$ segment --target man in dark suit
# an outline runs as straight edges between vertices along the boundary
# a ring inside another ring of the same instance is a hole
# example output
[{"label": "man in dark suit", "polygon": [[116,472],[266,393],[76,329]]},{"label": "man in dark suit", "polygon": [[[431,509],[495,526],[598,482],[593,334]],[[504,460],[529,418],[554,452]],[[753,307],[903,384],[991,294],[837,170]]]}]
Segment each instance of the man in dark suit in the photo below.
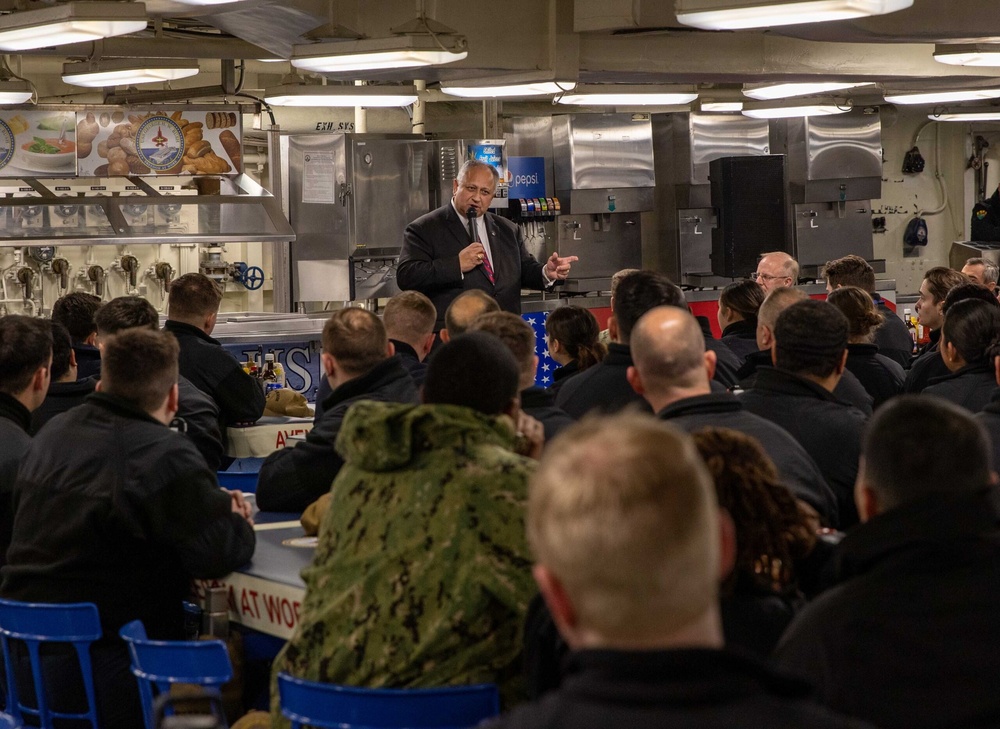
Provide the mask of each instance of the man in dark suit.
[{"label": "man in dark suit", "polygon": [[495,297],[502,310],[520,314],[520,289],[544,289],[557,280],[566,280],[576,256],[560,257],[556,252],[542,265],[526,250],[520,230],[515,224],[487,212],[500,179],[495,167],[476,160],[469,160],[463,164],[453,188],[453,197],[449,203],[417,219],[406,228],[396,277],[400,288],[420,291],[432,300],[438,313],[435,331],[444,326],[444,314],[452,300],[465,290],[480,289]]}]

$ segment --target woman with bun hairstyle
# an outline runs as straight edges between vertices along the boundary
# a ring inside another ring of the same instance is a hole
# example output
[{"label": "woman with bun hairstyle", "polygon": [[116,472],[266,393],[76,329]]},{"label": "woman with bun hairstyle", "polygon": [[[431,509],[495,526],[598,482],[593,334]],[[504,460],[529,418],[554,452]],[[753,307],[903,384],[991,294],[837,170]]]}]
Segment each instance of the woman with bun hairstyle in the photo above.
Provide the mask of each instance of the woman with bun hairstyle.
[{"label": "woman with bun hairstyle", "polygon": [[873,343],[875,332],[885,319],[878,311],[870,294],[858,287],[842,286],[829,293],[827,301],[841,311],[849,321],[848,357],[846,367],[861,383],[873,399],[873,408],[877,408],[890,398],[902,392],[905,379],[905,372],[899,363],[879,353],[878,346]]},{"label": "woman with bun hairstyle", "polygon": [[1000,306],[994,298],[990,301],[971,299],[956,302],[946,310],[941,330],[940,353],[951,374],[930,381],[923,393],[942,397],[974,413],[982,411],[989,403],[996,389],[994,360],[1000,352]]},{"label": "woman with bun hairstyle", "polygon": [[600,330],[596,319],[589,310],[576,306],[568,305],[554,309],[549,315],[546,324],[546,330],[549,354],[560,366],[553,372],[553,383],[550,388],[554,394],[568,378],[602,361],[608,350],[599,340]]},{"label": "woman with bun hairstyle", "polygon": [[763,288],[753,280],[730,283],[721,291],[718,313],[718,320],[722,333],[722,341],[727,344],[742,362],[748,354],[759,351],[756,339],[757,313],[765,297]]}]

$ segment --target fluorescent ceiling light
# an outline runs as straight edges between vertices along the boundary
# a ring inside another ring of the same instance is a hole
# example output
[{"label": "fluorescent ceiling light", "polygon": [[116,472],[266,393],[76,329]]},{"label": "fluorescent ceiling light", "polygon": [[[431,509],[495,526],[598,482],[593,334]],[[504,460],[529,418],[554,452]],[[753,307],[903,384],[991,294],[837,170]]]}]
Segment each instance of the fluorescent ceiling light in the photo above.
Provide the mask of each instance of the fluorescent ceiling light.
[{"label": "fluorescent ceiling light", "polygon": [[162,59],[107,59],[64,64],[62,79],[65,83],[85,87],[101,87],[169,81],[194,76],[200,71],[197,60],[180,59],[176,60]]},{"label": "fluorescent ceiling light", "polygon": [[852,108],[850,104],[840,105],[828,99],[810,98],[812,99],[801,99],[749,102],[745,103],[742,111],[743,115],[754,118],[763,119],[790,118],[838,114],[848,112]]},{"label": "fluorescent ceiling light", "polygon": [[465,59],[467,55],[465,38],[457,35],[439,35],[434,38],[428,35],[416,35],[368,39],[353,41],[336,41],[293,46],[291,62],[294,67],[314,72],[325,73],[396,69],[447,64]]},{"label": "fluorescent ceiling light", "polygon": [[991,107],[989,108],[973,108],[963,109],[959,108],[952,110],[945,109],[928,115],[929,119],[935,121],[965,122],[986,121],[1000,121],[1000,107]]},{"label": "fluorescent ceiling light", "polygon": [[599,85],[577,86],[574,92],[563,94],[556,99],[557,103],[571,105],[619,106],[640,105],[680,105],[689,103],[698,98],[698,92],[692,87],[675,86],[629,85]]},{"label": "fluorescent ceiling light", "polygon": [[801,0],[794,2],[786,0],[676,0],[676,16],[680,23],[709,30],[731,30],[840,20],[892,13],[912,6],[914,0]]},{"label": "fluorescent ceiling light", "polygon": [[743,94],[748,97],[760,100],[780,99],[806,95],[815,94],[872,85],[874,82],[804,82],[800,83],[758,84],[745,84],[743,90]]},{"label": "fluorescent ceiling light", "polygon": [[984,88],[982,89],[972,89],[941,91],[928,91],[920,92],[910,91],[888,92],[884,96],[886,102],[900,104],[921,104],[948,103],[996,98],[1000,97],[1000,88]]},{"label": "fluorescent ceiling light", "polygon": [[1000,44],[935,44],[934,59],[940,62],[953,65],[986,66],[1000,66]]},{"label": "fluorescent ceiling light", "polygon": [[95,40],[142,31],[147,27],[146,9],[143,3],[89,1],[83,2],[73,2],[39,9],[14,12],[0,17],[0,50],[15,51],[34,49]]},{"label": "fluorescent ceiling light", "polygon": [[31,99],[34,93],[34,89],[32,85],[29,81],[17,79],[0,79],[0,104],[20,104],[25,103]]},{"label": "fluorescent ceiling light", "polygon": [[442,84],[441,91],[447,94],[467,98],[491,98],[550,95],[559,94],[575,90],[576,82],[563,82],[541,81],[520,84],[489,86],[446,86]]},{"label": "fluorescent ceiling light", "polygon": [[415,86],[397,85],[335,86],[292,84],[265,89],[265,100],[268,104],[276,106],[323,107],[400,107],[412,104],[418,99]]},{"label": "fluorescent ceiling light", "polygon": [[742,101],[702,101],[700,104],[700,111],[705,112],[738,112],[742,111],[744,105]]}]

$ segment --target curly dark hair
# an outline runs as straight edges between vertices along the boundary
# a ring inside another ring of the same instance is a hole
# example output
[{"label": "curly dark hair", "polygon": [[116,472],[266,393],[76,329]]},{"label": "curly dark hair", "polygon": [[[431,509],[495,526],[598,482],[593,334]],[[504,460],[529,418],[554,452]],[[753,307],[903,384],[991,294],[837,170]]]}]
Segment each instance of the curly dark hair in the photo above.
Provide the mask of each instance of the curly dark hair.
[{"label": "curly dark hair", "polygon": [[789,489],[780,483],[776,467],[754,438],[730,429],[709,427],[697,430],[692,435],[696,446],[713,478],[720,507],[728,512],[735,525],[737,547],[736,564],[733,572],[722,585],[723,594],[731,594],[742,585],[777,592],[796,589],[797,583],[795,564],[809,554],[815,545],[816,538],[807,516]]}]

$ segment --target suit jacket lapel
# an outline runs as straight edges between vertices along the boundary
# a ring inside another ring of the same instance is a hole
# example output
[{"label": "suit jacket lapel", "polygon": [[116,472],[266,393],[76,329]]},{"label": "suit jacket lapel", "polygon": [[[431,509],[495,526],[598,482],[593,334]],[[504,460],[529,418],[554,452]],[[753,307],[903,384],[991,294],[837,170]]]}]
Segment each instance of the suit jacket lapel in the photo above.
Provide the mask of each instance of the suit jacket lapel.
[{"label": "suit jacket lapel", "polygon": [[447,228],[456,239],[461,244],[460,248],[464,248],[470,244],[468,232],[462,219],[456,211],[450,200],[447,204],[447,219],[448,223]]}]

